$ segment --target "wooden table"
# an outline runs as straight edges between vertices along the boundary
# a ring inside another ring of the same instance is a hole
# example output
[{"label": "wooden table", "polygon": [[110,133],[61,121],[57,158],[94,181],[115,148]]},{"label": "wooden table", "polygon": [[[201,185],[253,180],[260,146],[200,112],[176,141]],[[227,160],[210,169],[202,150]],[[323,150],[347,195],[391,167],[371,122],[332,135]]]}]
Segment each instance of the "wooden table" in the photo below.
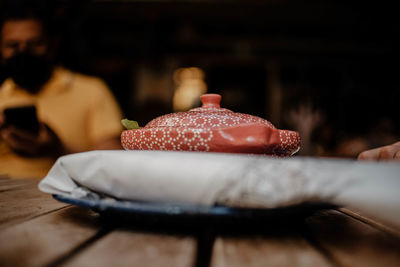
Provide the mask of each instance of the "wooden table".
[{"label": "wooden table", "polygon": [[162,220],[158,221],[144,222],[140,220],[121,223],[118,218],[110,220],[88,209],[70,205],[56,201],[50,195],[42,193],[37,189],[38,180],[12,180],[0,177],[0,266],[183,266],[227,266],[231,267],[238,266],[400,266],[400,241],[398,231],[344,209],[335,209],[317,211],[307,216],[301,216],[277,223],[260,222],[256,223],[221,225],[206,224],[197,226],[166,224]]}]

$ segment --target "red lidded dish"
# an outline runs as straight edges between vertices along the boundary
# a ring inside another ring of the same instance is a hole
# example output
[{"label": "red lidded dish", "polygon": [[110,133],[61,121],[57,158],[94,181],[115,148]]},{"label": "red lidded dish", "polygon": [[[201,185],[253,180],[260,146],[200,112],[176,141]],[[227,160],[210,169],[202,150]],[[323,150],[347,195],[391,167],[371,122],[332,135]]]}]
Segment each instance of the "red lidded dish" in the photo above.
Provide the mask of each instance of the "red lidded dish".
[{"label": "red lidded dish", "polygon": [[127,150],[160,150],[193,151],[224,152],[262,154],[281,156],[288,156],[292,155],[298,151],[300,147],[300,138],[298,133],[294,131],[276,129],[269,121],[256,116],[234,112],[220,107],[221,96],[217,94],[206,94],[201,96],[202,107],[192,109],[186,112],[173,113],[161,116],[154,119],[145,126],[139,129],[127,130],[123,131],[121,138],[122,147]]}]

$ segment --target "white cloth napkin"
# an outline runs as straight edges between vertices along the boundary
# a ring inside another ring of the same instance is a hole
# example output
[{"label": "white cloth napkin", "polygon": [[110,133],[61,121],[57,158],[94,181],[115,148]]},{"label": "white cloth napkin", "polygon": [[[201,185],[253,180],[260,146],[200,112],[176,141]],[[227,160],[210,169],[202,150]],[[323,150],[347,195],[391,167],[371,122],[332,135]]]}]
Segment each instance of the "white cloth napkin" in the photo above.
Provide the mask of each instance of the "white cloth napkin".
[{"label": "white cloth napkin", "polygon": [[392,163],[360,162],[345,160],[328,160],[309,158],[289,158],[281,159],[262,156],[215,153],[150,151],[92,151],[60,157],[46,177],[40,182],[39,187],[42,191],[53,194],[60,194],[76,197],[84,197],[92,191],[102,193],[119,199],[204,205],[219,204],[236,207],[277,208],[307,202],[326,202],[351,208],[400,227],[400,164]]}]

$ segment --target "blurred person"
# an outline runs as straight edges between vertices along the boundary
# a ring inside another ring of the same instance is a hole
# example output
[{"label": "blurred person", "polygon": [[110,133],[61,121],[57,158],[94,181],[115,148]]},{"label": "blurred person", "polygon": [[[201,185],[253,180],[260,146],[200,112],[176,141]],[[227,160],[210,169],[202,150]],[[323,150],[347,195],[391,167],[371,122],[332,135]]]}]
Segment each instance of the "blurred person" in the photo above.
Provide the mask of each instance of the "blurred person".
[{"label": "blurred person", "polygon": [[[0,26],[0,43],[1,59],[6,77],[5,81],[0,85],[0,175],[24,178],[45,176],[57,157],[65,154],[96,149],[121,149],[119,138],[122,128],[120,122],[122,115],[120,108],[106,84],[101,79],[76,73],[54,64],[51,54],[50,39],[46,17],[35,10],[19,7],[18,9],[8,10],[3,16]],[[37,133],[32,132],[8,123],[4,113],[5,109],[22,105],[36,105],[39,128]]]},{"label": "blurred person", "polygon": [[363,160],[384,161],[395,161],[400,162],[400,141],[393,144],[376,148],[364,151],[358,155],[358,160]]}]

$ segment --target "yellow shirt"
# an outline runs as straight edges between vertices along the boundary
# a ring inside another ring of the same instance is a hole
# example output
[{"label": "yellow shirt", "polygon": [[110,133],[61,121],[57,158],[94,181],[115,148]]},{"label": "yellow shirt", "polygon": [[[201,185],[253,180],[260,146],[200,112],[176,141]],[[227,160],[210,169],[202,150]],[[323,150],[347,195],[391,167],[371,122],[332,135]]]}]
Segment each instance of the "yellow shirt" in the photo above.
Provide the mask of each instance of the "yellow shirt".
[{"label": "yellow shirt", "polygon": [[[37,94],[32,94],[20,88],[10,79],[5,80],[0,89],[0,112],[9,107],[27,104],[35,104],[37,108],[38,118],[52,129],[66,146],[78,150],[89,150],[96,144],[106,139],[119,136],[122,130],[120,122],[122,115],[120,108],[106,84],[101,79],[75,73],[60,67],[56,67],[51,78]],[[46,157],[39,157],[35,158],[19,156],[11,151],[0,139],[0,174],[18,177],[44,177],[54,162],[54,158]]]}]

